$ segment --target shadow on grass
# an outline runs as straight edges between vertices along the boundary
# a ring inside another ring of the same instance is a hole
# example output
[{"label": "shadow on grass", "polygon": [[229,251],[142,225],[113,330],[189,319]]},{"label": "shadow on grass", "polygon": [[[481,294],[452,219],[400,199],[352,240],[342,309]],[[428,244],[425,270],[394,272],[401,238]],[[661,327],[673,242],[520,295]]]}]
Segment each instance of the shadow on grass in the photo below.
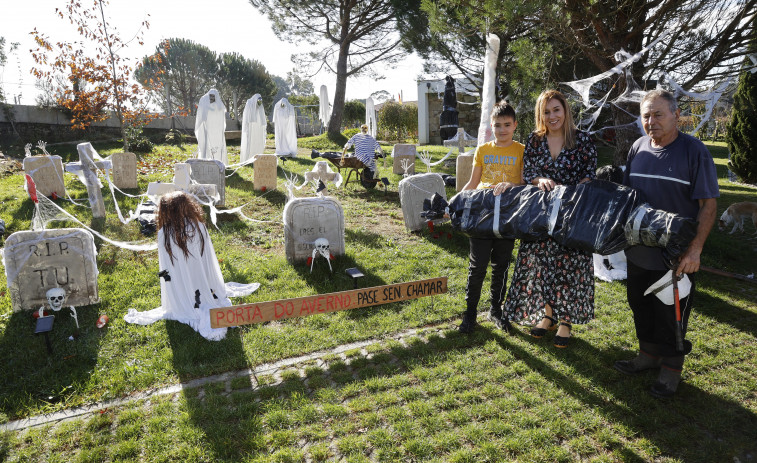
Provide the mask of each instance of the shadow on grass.
[{"label": "shadow on grass", "polygon": [[[166,325],[169,341],[173,354],[173,366],[182,382],[190,381],[201,375],[216,374],[239,369],[241,365],[249,365],[241,340],[242,330],[235,328],[228,328],[225,339],[218,341],[209,341],[204,339],[190,327],[182,323],[168,321]],[[211,400],[207,402],[215,406],[205,407],[194,401],[187,400],[187,412],[192,423],[198,429],[202,430],[205,440],[215,455],[241,462],[241,455],[236,459],[229,453],[234,447],[229,445],[229,439],[234,423],[223,421],[223,408]],[[207,371],[207,365],[213,365],[212,371]]]},{"label": "shadow on grass", "polygon": [[[346,269],[351,268],[358,268],[365,276],[358,280],[358,287],[363,288],[387,284],[378,275],[369,271],[362,267],[351,257],[347,255],[336,256],[331,262],[331,267],[333,271],[329,271],[329,265],[325,258],[318,254],[313,262],[313,269],[311,274],[310,265],[305,261],[295,262],[292,266],[302,280],[314,289],[313,293],[318,294],[352,290],[354,287],[353,279],[346,273]],[[347,311],[351,313],[356,311]]]},{"label": "shadow on grass", "polygon": [[13,313],[7,323],[5,331],[0,338],[0,356],[3,360],[3,371],[0,383],[0,411],[12,420],[28,413],[38,413],[49,410],[47,406],[68,408],[82,404],[70,402],[72,398],[84,395],[77,388],[86,386],[97,363],[103,331],[96,328],[96,321],[99,316],[100,304],[77,307],[79,325],[79,337],[71,342],[68,338],[76,332],[76,325],[67,306],[55,314],[53,330],[49,335],[53,353],[48,355],[43,335],[34,335],[36,321],[29,310]]},{"label": "shadow on grass", "polygon": [[[616,360],[628,358],[628,353],[619,347],[601,349],[584,341],[577,337],[571,340],[571,347],[563,350],[554,349],[547,339],[544,347],[545,357],[538,357],[500,337],[494,337],[502,348],[507,349],[559,389],[595,410],[608,420],[628,428],[632,435],[639,435],[653,443],[663,454],[686,461],[722,461],[724,456],[755,451],[757,416],[740,403],[727,400],[683,382],[674,398],[666,401],[653,398],[647,391],[656,378],[654,372],[629,378],[611,368]],[[558,371],[549,360],[553,357],[560,359],[571,366],[577,375],[588,379],[594,387],[588,388],[570,376]],[[625,461],[643,461],[639,455],[618,440],[611,444],[619,450]]]},{"label": "shadow on grass", "polygon": [[[480,329],[469,337],[451,331],[444,338],[432,335],[427,342],[410,342],[408,346],[398,345],[374,354],[373,358],[353,357],[348,363],[335,357],[326,366],[307,369],[304,382],[298,375],[282,373],[283,381],[275,385],[257,378],[261,386],[252,392],[250,378],[243,377],[242,391],[226,394],[223,388],[205,389],[205,399],[187,397],[188,408],[195,424],[203,430],[218,459],[237,461],[255,455],[266,455],[278,449],[276,441],[264,434],[265,409],[280,409],[294,415],[298,408],[319,400],[321,390],[365,390],[365,385],[355,388],[364,380],[406,374],[421,366],[437,366],[447,352],[490,346],[494,342],[558,389],[591,409],[613,425],[611,433],[605,434],[605,451],[624,461],[643,461],[643,457],[623,437],[628,436],[638,445],[650,445],[656,455],[689,461],[724,461],[754,451],[757,417],[742,405],[684,383],[673,400],[661,401],[650,397],[645,390],[654,379],[654,374],[626,377],[611,369],[612,362],[628,354],[618,347],[600,349],[576,338],[569,349],[558,351],[548,344],[535,354],[519,346],[498,332]],[[184,362],[209,361],[210,355],[189,354]],[[555,367],[554,359],[566,363],[571,375]],[[576,379],[584,377],[594,387],[587,387]],[[503,390],[503,394],[516,395],[516,390]],[[236,349],[236,341],[230,341],[227,347]],[[242,416],[235,410],[246,409]]]}]

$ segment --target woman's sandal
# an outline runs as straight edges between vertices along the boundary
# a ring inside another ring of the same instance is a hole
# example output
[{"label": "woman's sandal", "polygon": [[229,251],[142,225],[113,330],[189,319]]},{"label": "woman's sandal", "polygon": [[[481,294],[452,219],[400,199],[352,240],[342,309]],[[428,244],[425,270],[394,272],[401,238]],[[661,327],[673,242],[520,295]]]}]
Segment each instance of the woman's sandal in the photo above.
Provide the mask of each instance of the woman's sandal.
[{"label": "woman's sandal", "polygon": [[558,324],[558,320],[550,316],[545,315],[542,319],[548,319],[551,323],[548,328],[544,328],[534,327],[530,329],[530,334],[533,338],[540,339],[546,335],[547,331],[553,331],[557,329]]},{"label": "woman's sandal", "polygon": [[[554,346],[558,348],[566,348],[570,339],[572,336],[572,334],[566,337],[555,335],[553,339]],[[572,332],[572,325],[569,323],[561,320],[560,325],[568,326],[569,332]]]}]

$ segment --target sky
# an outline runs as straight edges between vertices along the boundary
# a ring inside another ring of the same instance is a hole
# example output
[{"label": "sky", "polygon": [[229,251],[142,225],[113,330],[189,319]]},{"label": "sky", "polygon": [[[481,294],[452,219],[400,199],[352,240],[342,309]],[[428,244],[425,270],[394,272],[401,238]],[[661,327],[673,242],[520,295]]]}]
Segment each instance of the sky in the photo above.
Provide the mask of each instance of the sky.
[{"label": "sky", "polygon": [[[262,63],[269,73],[285,78],[296,66],[289,57],[294,53],[303,51],[304,47],[279,40],[272,31],[268,19],[246,0],[216,0],[209,2],[170,0],[111,0],[106,10],[109,23],[117,28],[123,38],[134,36],[141,22],[146,19],[150,24],[144,35],[144,45],[133,42],[126,51],[127,56],[138,59],[153,52],[160,41],[167,38],[185,38],[206,46],[217,53],[236,52]],[[14,96],[21,95],[21,104],[33,105],[37,92],[34,86],[35,79],[28,71],[35,64],[28,51],[35,46],[29,33],[36,28],[54,41],[72,41],[81,39],[69,21],[56,16],[55,7],[64,8],[68,0],[3,0],[3,13],[0,17],[0,35],[6,38],[6,53],[11,42],[20,42],[18,50],[9,56],[4,70],[0,69],[0,76],[7,100],[13,102]],[[422,72],[422,60],[415,55],[411,55],[395,69],[385,71],[385,79],[348,78],[346,99],[362,99],[379,90],[385,90],[396,96],[402,91],[404,102],[417,100],[417,80]],[[321,85],[327,85],[329,97],[333,102],[336,76],[323,70],[311,78],[317,95]],[[81,0],[82,4],[89,7],[91,0]]]}]

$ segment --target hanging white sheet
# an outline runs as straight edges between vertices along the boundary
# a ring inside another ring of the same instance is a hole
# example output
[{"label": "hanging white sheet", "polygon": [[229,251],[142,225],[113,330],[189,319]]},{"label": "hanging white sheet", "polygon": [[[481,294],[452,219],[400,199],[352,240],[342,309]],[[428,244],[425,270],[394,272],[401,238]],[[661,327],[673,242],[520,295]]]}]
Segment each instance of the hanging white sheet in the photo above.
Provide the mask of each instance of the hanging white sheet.
[{"label": "hanging white sheet", "polygon": [[493,139],[493,136],[490,124],[490,115],[496,101],[495,91],[496,69],[497,58],[500,45],[500,38],[494,34],[487,34],[487,45],[485,55],[484,79],[482,89],[481,115],[478,133],[478,145],[482,145],[487,142]]},{"label": "hanging white sheet", "polygon": [[331,115],[331,107],[329,103],[328,95],[328,91],[326,85],[322,85],[320,88],[319,103],[319,119],[324,125],[328,125]]},{"label": "hanging white sheet", "polygon": [[377,128],[376,113],[373,100],[371,97],[367,97],[365,105],[366,109],[366,125],[368,125],[368,132],[372,137],[376,138],[377,134]]},{"label": "hanging white sheet", "polygon": [[215,89],[210,89],[210,91],[201,97],[198,106],[195,125],[195,135],[198,141],[198,153],[197,157],[200,159],[216,159],[228,165],[225,139],[225,119],[226,109],[220,97],[219,92]]},{"label": "hanging white sheet", "polygon": [[275,128],[275,154],[278,156],[288,156],[297,157],[296,110],[284,97],[275,104],[273,116],[273,121]]},{"label": "hanging white sheet", "polygon": [[266,136],[266,117],[260,94],[256,94],[247,101],[243,113],[240,158],[240,163],[244,163],[252,158],[255,154],[262,154],[265,148]]}]

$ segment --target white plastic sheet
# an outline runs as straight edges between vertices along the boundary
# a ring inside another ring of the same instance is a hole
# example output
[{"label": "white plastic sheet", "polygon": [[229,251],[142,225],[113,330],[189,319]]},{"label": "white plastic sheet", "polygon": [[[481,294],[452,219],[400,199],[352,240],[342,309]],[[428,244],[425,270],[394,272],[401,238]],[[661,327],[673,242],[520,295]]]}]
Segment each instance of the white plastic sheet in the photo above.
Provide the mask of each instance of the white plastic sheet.
[{"label": "white plastic sheet", "polygon": [[371,97],[367,97],[365,105],[366,109],[366,120],[365,124],[368,125],[368,132],[372,137],[376,138],[377,134],[377,128],[376,113],[373,99]]},{"label": "white plastic sheet", "polygon": [[275,154],[278,156],[297,156],[297,141],[296,128],[297,120],[295,108],[291,105],[285,97],[275,104],[273,116],[273,121],[275,128]]},{"label": "white plastic sheet", "polygon": [[492,109],[495,103],[495,86],[497,57],[499,52],[500,42],[499,38],[493,34],[487,34],[487,45],[485,55],[484,80],[482,90],[481,114],[478,135],[478,145],[482,145],[493,139],[490,123],[490,118]]},{"label": "white plastic sheet", "polygon": [[[215,159],[224,163],[224,165],[228,164],[225,140],[225,119],[226,109],[220,97],[219,92],[215,89],[210,89],[210,91],[201,97],[198,106],[195,125],[195,135],[198,141],[198,159]],[[210,102],[212,94],[214,101]]]},{"label": "white plastic sheet", "polygon": [[251,159],[255,154],[262,154],[265,148],[266,136],[266,117],[260,94],[256,94],[247,101],[243,113],[241,142],[240,155],[240,165]]},{"label": "white plastic sheet", "polygon": [[328,125],[331,115],[331,107],[329,103],[328,95],[328,91],[326,85],[322,85],[320,88],[319,103],[319,119],[324,125]]}]

